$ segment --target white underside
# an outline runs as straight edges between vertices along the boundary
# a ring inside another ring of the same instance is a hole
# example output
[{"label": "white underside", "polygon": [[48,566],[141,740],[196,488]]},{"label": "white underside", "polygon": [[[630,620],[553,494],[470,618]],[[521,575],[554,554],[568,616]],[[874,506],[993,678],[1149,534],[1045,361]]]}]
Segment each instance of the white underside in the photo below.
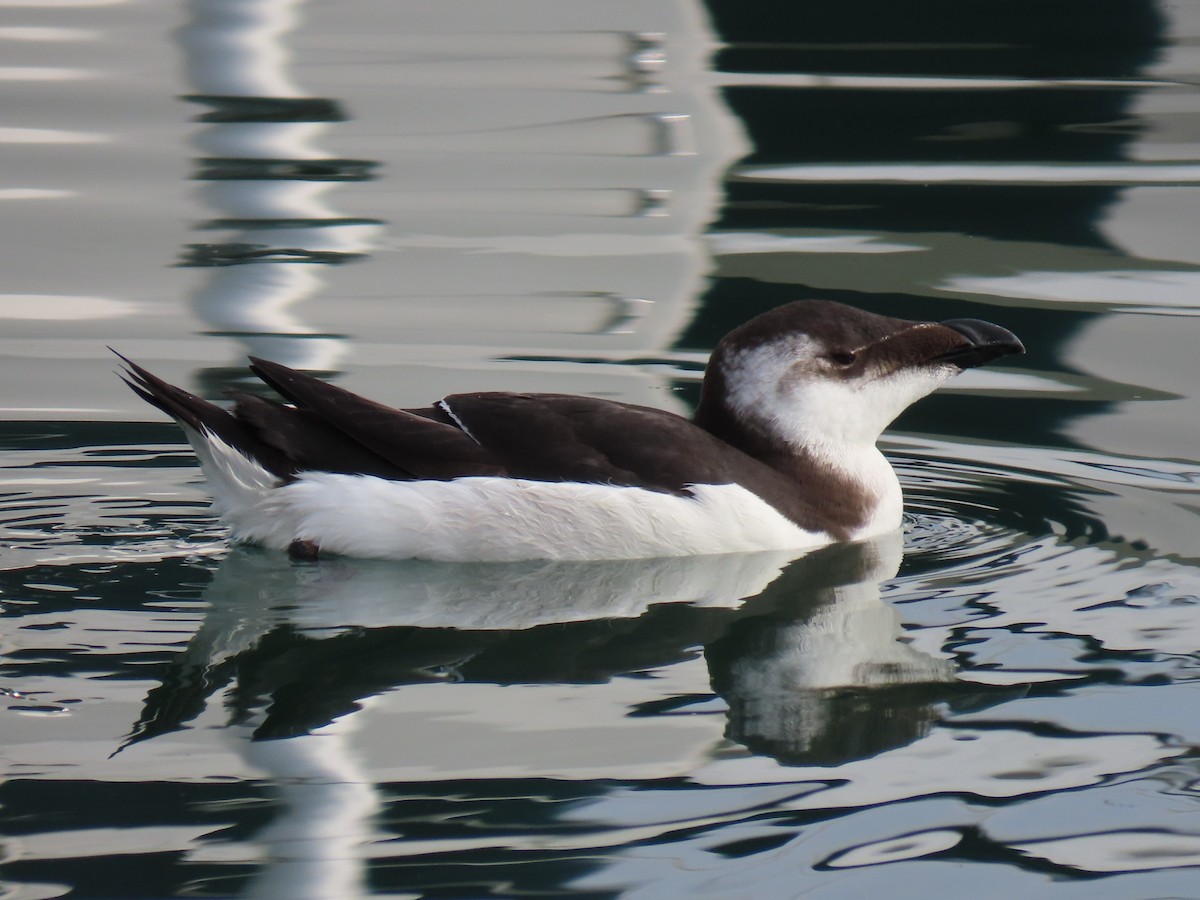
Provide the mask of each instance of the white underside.
[{"label": "white underside", "polygon": [[[309,473],[285,485],[252,460],[217,439],[189,431],[188,436],[196,450],[214,496],[214,508],[230,526],[235,539],[284,550],[295,540],[312,540],[325,552],[372,558],[474,561],[634,559],[809,548],[832,542],[829,535],[802,530],[754,494],[736,485],[696,485],[686,497],[627,487],[572,483],[551,483],[492,477],[470,477],[447,481],[391,481],[370,476]],[[867,537],[899,527],[899,510],[889,510],[854,537]]]}]

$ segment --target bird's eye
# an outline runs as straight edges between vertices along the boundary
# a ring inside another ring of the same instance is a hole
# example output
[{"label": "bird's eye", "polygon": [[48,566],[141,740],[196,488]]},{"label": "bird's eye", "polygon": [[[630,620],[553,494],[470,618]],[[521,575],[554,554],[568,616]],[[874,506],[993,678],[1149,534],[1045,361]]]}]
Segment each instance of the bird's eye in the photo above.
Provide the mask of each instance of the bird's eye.
[{"label": "bird's eye", "polygon": [[830,353],[829,357],[833,362],[840,366],[851,366],[856,360],[856,353],[848,351]]}]

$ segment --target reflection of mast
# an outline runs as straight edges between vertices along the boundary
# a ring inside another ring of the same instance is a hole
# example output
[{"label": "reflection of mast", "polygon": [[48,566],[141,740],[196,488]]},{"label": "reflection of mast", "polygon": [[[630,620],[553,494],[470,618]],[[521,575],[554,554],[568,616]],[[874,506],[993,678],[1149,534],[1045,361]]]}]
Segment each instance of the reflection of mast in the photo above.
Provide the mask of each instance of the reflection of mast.
[{"label": "reflection of mast", "polygon": [[233,232],[226,241],[193,244],[181,264],[208,269],[207,277],[192,296],[192,307],[214,335],[235,336],[250,352],[306,369],[331,370],[342,351],[343,337],[317,332],[289,313],[289,308],[317,291],[322,281],[315,267],[345,262],[362,256],[379,221],[341,217],[324,203],[323,196],[336,183],[369,179],[374,162],[328,158],[310,143],[331,123],[346,118],[334,100],[304,97],[283,71],[288,58],[279,41],[293,26],[297,0],[190,0],[191,20],[178,33],[189,84],[196,90],[186,98],[211,108],[197,119],[207,125],[193,140],[201,156],[195,178],[203,183],[201,199],[219,214],[199,227]]},{"label": "reflection of mast", "polygon": [[254,835],[255,840],[271,862],[256,873],[243,896],[254,898],[340,898],[346,900],[370,895],[366,885],[366,861],[361,847],[374,837],[374,818],[380,807],[378,790],[360,764],[348,734],[353,728],[349,717],[323,729],[319,735],[304,735],[288,739],[247,742],[240,746],[245,760],[269,774],[280,806],[287,811]]}]

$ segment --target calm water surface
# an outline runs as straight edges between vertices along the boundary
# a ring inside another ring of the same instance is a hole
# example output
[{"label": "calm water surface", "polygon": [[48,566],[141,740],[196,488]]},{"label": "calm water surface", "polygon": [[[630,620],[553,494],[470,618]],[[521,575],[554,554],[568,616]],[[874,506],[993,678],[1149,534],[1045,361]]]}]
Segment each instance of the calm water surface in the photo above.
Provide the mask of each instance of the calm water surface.
[{"label": "calm water surface", "polygon": [[[0,897],[831,897],[1200,897],[1200,391],[1195,347],[1200,331],[1200,15],[1193,4],[1126,0],[815,4],[563,2],[302,3],[291,0],[10,0],[0,3],[0,384]],[[301,563],[225,543],[182,435],[113,378],[107,344],[209,397],[241,382],[245,354],[264,354],[399,406],[469,389],[570,390],[688,412],[714,340],[757,312],[802,297],[829,297],[898,316],[990,318],[1024,337],[1029,355],[964,377],[905,415],[885,441],[909,497],[904,535],[809,554],[582,564]]]}]

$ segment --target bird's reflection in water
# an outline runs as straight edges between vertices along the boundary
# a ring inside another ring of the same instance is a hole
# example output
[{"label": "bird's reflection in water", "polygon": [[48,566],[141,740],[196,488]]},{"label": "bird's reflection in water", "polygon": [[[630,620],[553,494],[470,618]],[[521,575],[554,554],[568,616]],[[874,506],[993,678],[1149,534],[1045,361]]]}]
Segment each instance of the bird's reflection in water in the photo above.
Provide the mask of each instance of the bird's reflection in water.
[{"label": "bird's reflection in water", "polygon": [[900,641],[900,617],[880,596],[880,584],[898,570],[902,545],[897,535],[870,542],[832,546],[793,559],[781,552],[709,557],[581,563],[448,564],[415,561],[403,563],[332,559],[313,564],[291,562],[276,554],[240,548],[223,561],[205,595],[210,605],[204,623],[148,696],[129,744],[181,728],[204,709],[210,697],[224,690],[230,723],[250,728],[254,740],[302,736],[352,712],[371,696],[405,685],[438,681],[502,684],[594,683],[691,659],[701,647],[710,667],[712,687],[728,702],[728,737],[784,761],[831,764],[906,743],[926,732],[953,683],[952,663],[929,656]]},{"label": "bird's reflection in water", "polygon": [[954,663],[924,653],[901,641],[901,620],[896,610],[881,600],[880,584],[898,571],[898,542],[880,541],[869,544],[835,547],[796,562],[767,591],[780,599],[767,612],[733,621],[722,636],[704,647],[713,687],[729,704],[727,736],[757,753],[771,756],[786,764],[835,765],[909,743],[923,736],[939,717],[937,703],[946,699],[948,685],[954,681]]},{"label": "bird's reflection in water", "polygon": [[[206,592],[209,607],[203,624],[149,694],[125,747],[187,726],[219,692],[224,697],[230,736],[245,762],[271,779],[275,816],[253,836],[251,857],[268,859],[252,878],[247,896],[366,896],[368,853],[361,848],[376,841],[387,790],[363,764],[358,712],[375,696],[414,684],[451,681],[509,685],[602,683],[621,675],[660,670],[705,654],[713,688],[728,705],[726,735],[751,750],[789,764],[836,764],[913,742],[927,732],[944,708],[978,691],[955,683],[951,663],[928,656],[900,641],[900,619],[881,598],[881,583],[895,574],[902,556],[899,534],[870,542],[829,547],[792,559],[787,552],[637,561],[490,564],[406,563],[330,559],[314,564],[289,561],[283,555],[239,548],[225,559]],[[697,696],[667,696],[627,713],[631,718],[686,713]],[[707,749],[713,759],[724,753],[721,742]]]}]

